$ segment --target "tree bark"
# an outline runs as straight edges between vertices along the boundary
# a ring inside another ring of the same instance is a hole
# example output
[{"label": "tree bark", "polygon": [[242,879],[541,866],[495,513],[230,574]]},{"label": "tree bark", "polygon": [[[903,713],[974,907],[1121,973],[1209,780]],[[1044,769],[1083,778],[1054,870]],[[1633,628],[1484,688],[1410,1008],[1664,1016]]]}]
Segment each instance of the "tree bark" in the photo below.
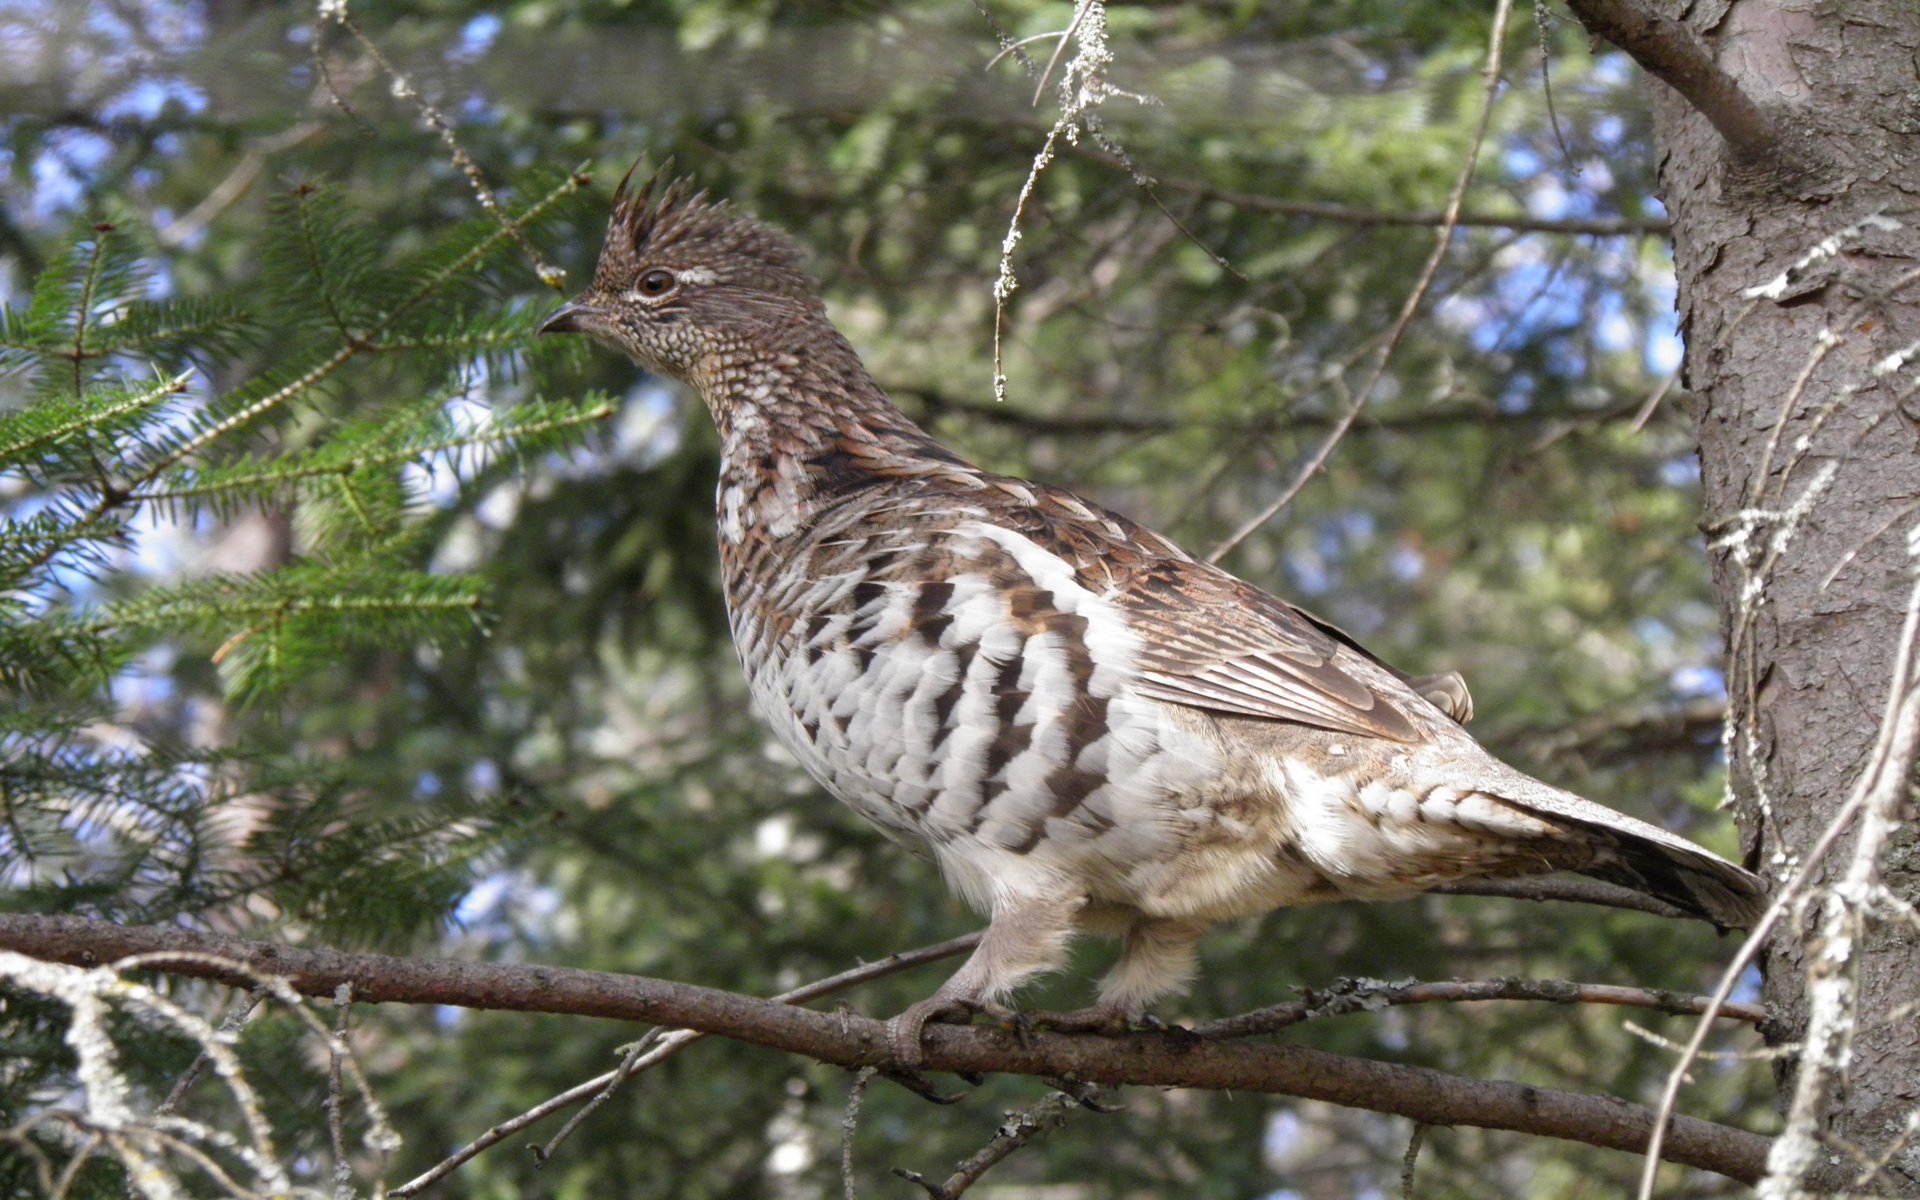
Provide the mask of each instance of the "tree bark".
[{"label": "tree bark", "polygon": [[[1920,12],[1913,0],[1638,0],[1641,36],[1663,29],[1693,41],[1764,118],[1761,133],[1733,140],[1702,101],[1697,79],[1653,83],[1658,176],[1672,221],[1686,382],[1696,400],[1706,530],[1729,649],[1730,768],[1751,862],[1777,884],[1791,874],[1853,789],[1879,733],[1913,579],[1906,534],[1920,518],[1920,410],[1913,363],[1888,368],[1920,338]],[[1800,1183],[1815,1190],[1850,1190],[1861,1170],[1852,1148],[1892,1158],[1865,1186],[1874,1193],[1920,1196],[1920,1146],[1902,1133],[1920,1095],[1920,1020],[1888,1017],[1920,997],[1920,946],[1910,924],[1882,919],[1852,949],[1857,1026],[1849,1057],[1822,1098],[1823,1163]],[[1762,963],[1774,1042],[1794,1042],[1806,1031],[1808,972],[1821,953],[1819,907],[1778,927]],[[1896,835],[1879,877],[1908,904],[1920,899],[1920,842],[1910,830]],[[1606,19],[1626,5],[1575,0],[1572,6],[1591,31],[1626,46]],[[1848,863],[1845,841],[1822,863],[1815,885],[1837,880]],[[1782,1095],[1792,1094],[1799,1062],[1781,1058]],[[1633,56],[1658,76],[1660,47]]]},{"label": "tree bark", "polygon": [[[333,998],[344,984],[355,1002],[453,1005],[467,1008],[595,1016],[714,1033],[851,1068],[875,1066],[912,1085],[932,1087],[912,1072],[902,1074],[885,1023],[848,1012],[819,1012],[775,1001],[665,980],[558,967],[404,958],[294,947],[158,926],[127,926],[77,917],[0,914],[0,950],[79,967],[154,970],[249,988],[270,975],[302,995]],[[1512,1130],[1637,1153],[1647,1148],[1656,1119],[1654,1110],[1609,1097],[1445,1073],[1283,1044],[1253,1044],[1200,1030],[1147,1032],[1113,1036],[934,1025],[928,1028],[922,1068],[955,1074],[1014,1073],[1077,1081],[1289,1095],[1406,1117],[1418,1123]],[[1678,1115],[1667,1130],[1662,1157],[1750,1183],[1760,1177],[1768,1139],[1744,1130]],[[1559,988],[1559,999],[1577,998],[1578,984]],[[1482,987],[1479,994],[1512,994],[1512,987]]]}]

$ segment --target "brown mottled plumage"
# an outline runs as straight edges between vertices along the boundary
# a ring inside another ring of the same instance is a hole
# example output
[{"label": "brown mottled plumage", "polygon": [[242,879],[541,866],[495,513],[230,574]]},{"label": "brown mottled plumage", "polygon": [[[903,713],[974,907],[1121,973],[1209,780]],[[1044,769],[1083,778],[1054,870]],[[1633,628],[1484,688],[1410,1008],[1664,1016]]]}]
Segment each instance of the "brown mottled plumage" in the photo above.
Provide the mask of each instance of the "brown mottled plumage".
[{"label": "brown mottled plumage", "polygon": [[1763,898],[1759,879],[1683,839],[1535,780],[1490,757],[1460,726],[1471,708],[1457,675],[1415,681],[1382,663],[1340,630],[1188,554],[1156,533],[1057,488],[981,471],[936,443],[889,400],[833,325],[789,240],[720,202],[658,178],[634,194],[623,183],[593,283],[549,318],[542,331],[589,333],[647,368],[693,384],[706,401],[724,443],[718,501],[722,560],[735,640],[757,701],[780,736],[831,791],[894,838],[930,856],[991,923],[976,952],[943,987],[894,1022],[898,1052],[914,1060],[923,1023],[985,1011],[1033,974],[1058,966],[1073,933],[1088,928],[1124,937],[1124,951],[1080,1025],[1116,1028],[1191,977],[1194,943],[1210,921],[1315,900],[1401,897],[1444,883],[1572,870],[1636,889],[1725,927],[1750,924]]}]

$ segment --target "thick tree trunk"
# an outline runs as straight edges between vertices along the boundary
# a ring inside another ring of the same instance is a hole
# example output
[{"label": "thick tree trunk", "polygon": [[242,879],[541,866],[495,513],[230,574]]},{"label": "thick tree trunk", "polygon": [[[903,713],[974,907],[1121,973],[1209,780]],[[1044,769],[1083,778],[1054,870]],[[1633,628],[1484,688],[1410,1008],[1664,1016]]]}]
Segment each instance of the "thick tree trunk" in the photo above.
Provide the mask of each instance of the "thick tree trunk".
[{"label": "thick tree trunk", "polygon": [[[1728,638],[1732,767],[1742,822],[1756,866],[1777,884],[1800,864],[1856,784],[1879,732],[1913,578],[1906,535],[1920,520],[1920,409],[1914,364],[1889,370],[1886,363],[1920,338],[1920,5],[1913,0],[1638,0],[1653,37],[1694,43],[1766,120],[1750,137],[1702,92],[1644,48],[1634,56],[1676,85],[1652,84],[1660,180],[1673,222],[1687,383],[1697,400],[1706,529]],[[1920,941],[1909,922],[1880,920],[1853,949],[1858,1024],[1850,1054],[1823,1097],[1825,1146],[1807,1183],[1817,1190],[1849,1190],[1859,1172],[1846,1146],[1877,1154],[1899,1142],[1920,1097],[1920,1017],[1902,1008],[1920,1000]],[[1763,964],[1776,1041],[1798,1041],[1808,1027],[1808,969],[1820,952],[1820,908],[1778,929]],[[1920,840],[1897,832],[1880,876],[1908,904],[1920,900]],[[1920,1196],[1920,1140],[1911,1133],[1869,1191]],[[1844,840],[1825,860],[1818,882],[1839,879],[1850,851]],[[1627,46],[1585,9],[1621,7],[1575,3],[1588,25]],[[1799,1061],[1782,1058],[1783,1095],[1792,1095]],[[1838,233],[1816,261],[1794,265]]]}]

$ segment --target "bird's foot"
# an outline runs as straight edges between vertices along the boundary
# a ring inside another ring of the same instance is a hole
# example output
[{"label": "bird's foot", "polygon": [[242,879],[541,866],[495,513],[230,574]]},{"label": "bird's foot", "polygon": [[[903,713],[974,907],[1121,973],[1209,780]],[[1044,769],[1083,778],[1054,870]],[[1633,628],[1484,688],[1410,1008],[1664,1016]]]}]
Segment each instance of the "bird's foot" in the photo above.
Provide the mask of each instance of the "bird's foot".
[{"label": "bird's foot", "polygon": [[901,1063],[909,1067],[917,1067],[923,1059],[922,1044],[925,1026],[930,1023],[968,1024],[976,1014],[985,1015],[999,1024],[1017,1029],[1026,1020],[1016,1009],[993,1001],[937,994],[913,1005],[888,1022],[888,1032],[893,1051]]}]

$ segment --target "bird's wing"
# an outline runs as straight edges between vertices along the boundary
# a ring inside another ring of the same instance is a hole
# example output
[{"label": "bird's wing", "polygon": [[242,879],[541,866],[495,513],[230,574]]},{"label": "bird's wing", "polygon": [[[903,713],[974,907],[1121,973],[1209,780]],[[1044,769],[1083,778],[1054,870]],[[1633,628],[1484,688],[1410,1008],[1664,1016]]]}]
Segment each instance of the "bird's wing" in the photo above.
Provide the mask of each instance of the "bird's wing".
[{"label": "bird's wing", "polygon": [[1057,489],[1029,484],[1037,502],[1020,513],[1020,532],[1070,562],[1084,586],[1116,603],[1140,638],[1143,673],[1135,687],[1143,695],[1212,712],[1292,722],[1333,731],[1413,743],[1426,740],[1434,710],[1400,673],[1378,660],[1343,631],[1207,563],[1196,560],[1156,533]]},{"label": "bird's wing", "polygon": [[1143,676],[1136,687],[1147,696],[1217,712],[1294,722],[1336,731],[1411,743],[1426,739],[1404,710],[1420,699],[1388,671],[1355,669],[1371,659],[1335,637],[1304,612],[1206,564],[1186,562],[1146,573],[1115,598],[1142,639]]}]

